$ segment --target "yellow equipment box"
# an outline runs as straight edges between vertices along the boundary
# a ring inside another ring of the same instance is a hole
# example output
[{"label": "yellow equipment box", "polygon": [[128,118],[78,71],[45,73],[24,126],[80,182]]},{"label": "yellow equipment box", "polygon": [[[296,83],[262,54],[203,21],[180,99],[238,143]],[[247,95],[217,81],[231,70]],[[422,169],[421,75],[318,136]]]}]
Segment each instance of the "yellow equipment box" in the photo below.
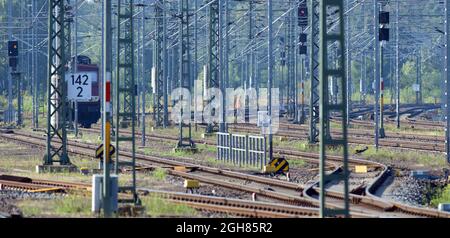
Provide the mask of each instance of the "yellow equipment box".
[{"label": "yellow equipment box", "polygon": [[367,173],[368,171],[368,170],[367,166],[355,166],[355,173]]},{"label": "yellow equipment box", "polygon": [[184,182],[184,188],[191,189],[196,189],[200,187],[200,184],[198,180],[190,180],[186,179]]}]

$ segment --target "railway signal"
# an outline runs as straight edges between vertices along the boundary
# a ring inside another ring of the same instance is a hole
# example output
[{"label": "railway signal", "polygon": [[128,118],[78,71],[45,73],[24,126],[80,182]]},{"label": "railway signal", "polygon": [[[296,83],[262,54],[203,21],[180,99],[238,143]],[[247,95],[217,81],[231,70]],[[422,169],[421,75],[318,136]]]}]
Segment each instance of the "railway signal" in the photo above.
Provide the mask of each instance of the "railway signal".
[{"label": "railway signal", "polygon": [[[111,95],[112,57],[112,19],[111,15],[112,7],[112,0],[105,0],[103,3],[103,8],[105,9],[105,13],[103,17],[104,24],[103,33],[103,73],[104,78],[103,91],[103,113],[102,117],[103,123],[103,145],[111,145],[111,121],[112,117],[111,108]],[[101,191],[102,206],[105,217],[111,217],[114,208],[117,207],[113,202],[113,197],[117,197],[116,190],[112,195],[111,182],[111,158],[112,154],[111,146],[103,146],[103,185]]]},{"label": "railway signal", "polygon": [[[19,50],[18,41],[8,41],[8,47],[9,65],[11,69],[10,77],[11,81],[17,83],[17,97],[18,101],[17,120],[17,125],[22,125],[22,108],[21,81],[21,74],[17,72],[18,58],[19,54]],[[10,118],[8,120],[12,121],[11,117],[13,113],[11,110],[9,113]]]},{"label": "railway signal", "polygon": [[19,55],[19,50],[18,41],[8,41],[8,56],[11,57],[18,57]]},{"label": "railway signal", "polygon": [[14,57],[10,57],[12,58],[9,58],[9,66],[12,68],[17,68],[18,62],[18,58]]},{"label": "railway signal", "polygon": [[389,40],[389,27],[388,29],[389,21],[389,12],[384,11],[380,11],[379,14],[379,23],[381,27],[380,27],[379,31],[380,51],[380,61],[379,65],[380,69],[380,77],[381,75],[379,86],[378,84],[375,86],[379,87],[380,95],[380,122],[379,137],[381,138],[385,138],[384,119],[384,84],[385,86],[383,74],[384,68],[384,55],[385,45]]},{"label": "railway signal", "polygon": [[298,26],[303,27],[309,26],[308,25],[308,9],[306,3],[306,1],[303,1],[303,3],[301,3],[298,9]]}]

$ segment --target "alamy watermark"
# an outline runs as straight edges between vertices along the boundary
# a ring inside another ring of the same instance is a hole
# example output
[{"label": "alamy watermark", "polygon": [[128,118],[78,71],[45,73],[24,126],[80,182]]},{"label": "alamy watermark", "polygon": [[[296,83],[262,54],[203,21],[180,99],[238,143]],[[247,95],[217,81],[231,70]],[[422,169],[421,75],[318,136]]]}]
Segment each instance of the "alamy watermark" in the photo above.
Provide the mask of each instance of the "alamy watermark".
[{"label": "alamy watermark", "polygon": [[224,96],[221,90],[217,88],[202,89],[201,81],[196,81],[192,94],[187,88],[177,88],[172,91],[170,99],[174,102],[170,119],[177,124],[181,122],[188,124],[200,124],[204,123],[208,124],[233,123],[246,123],[246,114],[245,110],[248,109],[248,123],[260,126],[263,134],[277,134],[279,127],[280,104],[279,95],[279,89],[275,88],[271,89],[271,109],[269,114],[268,109],[268,97],[269,93],[267,88],[259,88],[259,94],[256,89],[252,88],[245,89],[241,87],[236,89],[227,88],[225,94],[226,100],[223,100]]}]

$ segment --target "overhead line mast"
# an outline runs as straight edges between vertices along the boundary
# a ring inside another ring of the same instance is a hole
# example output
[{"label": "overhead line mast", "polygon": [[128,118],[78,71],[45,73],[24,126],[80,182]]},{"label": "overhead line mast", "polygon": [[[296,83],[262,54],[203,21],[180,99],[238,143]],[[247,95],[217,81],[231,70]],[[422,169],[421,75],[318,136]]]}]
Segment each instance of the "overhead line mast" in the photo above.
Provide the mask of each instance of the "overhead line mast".
[{"label": "overhead line mast", "polygon": [[309,123],[309,143],[314,144],[318,142],[319,136],[319,130],[317,126],[319,122],[319,68],[320,64],[319,57],[320,44],[319,25],[319,17],[320,12],[319,7],[319,0],[310,0],[310,6],[309,8],[311,12],[310,23],[310,80],[311,84],[310,88]]},{"label": "overhead line mast", "polygon": [[65,67],[68,63],[67,59],[66,39],[65,10],[65,0],[49,0],[48,7],[48,25],[49,29],[48,34],[48,65],[47,110],[47,140],[46,155],[44,159],[44,166],[50,166],[56,163],[63,165],[71,165],[67,150],[66,112],[66,89],[64,80],[65,74]]},{"label": "overhead line mast", "polygon": [[[132,172],[131,177],[131,184],[118,189],[122,192],[129,192],[133,195],[133,199],[121,200],[118,202],[129,204],[139,204],[140,202],[136,188],[136,143],[136,139],[135,135],[136,129],[136,98],[137,94],[135,78],[135,71],[134,42],[134,16],[134,0],[118,0],[117,27],[117,47],[116,78],[115,82],[116,92],[114,103],[116,108],[115,134],[116,150],[115,173],[119,174],[119,168],[123,166],[130,167]],[[121,145],[125,142],[131,143],[131,161],[120,161],[119,156],[121,149]],[[131,127],[131,136],[122,135],[120,129]]]},{"label": "overhead line mast", "polygon": [[[179,12],[178,16],[179,20],[179,45],[180,49],[179,62],[179,87],[185,89],[186,89],[191,93],[192,85],[190,81],[191,77],[191,67],[190,44],[190,36],[189,25],[190,19],[189,4],[189,0],[179,0]],[[183,104],[184,101],[187,101],[189,110],[185,112],[182,105],[181,106],[179,118],[179,138],[177,146],[175,149],[177,151],[186,151],[196,152],[196,147],[194,142],[192,139],[192,128],[191,121],[190,98],[183,98],[183,94],[180,98],[179,104]],[[183,119],[185,117],[190,121],[186,122]],[[190,115],[187,117],[183,115],[186,114]],[[185,134],[185,130],[187,130],[187,135]]]},{"label": "overhead line mast", "polygon": [[[344,17],[344,7],[343,0],[323,0],[320,4],[320,66],[319,76],[320,78],[320,166],[320,216],[323,217],[342,215],[349,218],[349,178],[348,161],[347,128],[347,96],[346,87],[347,81],[345,69],[345,62]],[[326,185],[332,181],[336,181],[343,182],[343,205],[341,209],[332,209],[327,207],[327,193]],[[339,173],[333,173],[329,174],[326,169],[328,153],[330,148],[338,147],[342,149],[343,164]],[[339,113],[342,117],[339,123],[341,136],[334,136],[334,138],[328,133],[330,117],[333,112]],[[329,79],[338,80],[340,100],[336,100],[332,104],[329,99]],[[329,32],[330,16],[337,15],[340,20],[335,31]],[[335,45],[338,54],[334,62],[329,60],[329,55],[331,50],[330,45]],[[329,16],[328,12],[336,12]]]}]

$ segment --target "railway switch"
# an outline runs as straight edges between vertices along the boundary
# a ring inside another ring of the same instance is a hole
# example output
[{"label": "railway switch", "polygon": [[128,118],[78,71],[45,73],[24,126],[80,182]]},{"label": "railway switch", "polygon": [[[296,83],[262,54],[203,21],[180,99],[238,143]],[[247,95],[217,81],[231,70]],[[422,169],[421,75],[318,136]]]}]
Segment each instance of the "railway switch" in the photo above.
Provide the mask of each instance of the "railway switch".
[{"label": "railway switch", "polygon": [[179,172],[182,172],[187,173],[191,172],[197,168],[191,167],[190,168],[183,166],[176,166],[172,169]]}]

